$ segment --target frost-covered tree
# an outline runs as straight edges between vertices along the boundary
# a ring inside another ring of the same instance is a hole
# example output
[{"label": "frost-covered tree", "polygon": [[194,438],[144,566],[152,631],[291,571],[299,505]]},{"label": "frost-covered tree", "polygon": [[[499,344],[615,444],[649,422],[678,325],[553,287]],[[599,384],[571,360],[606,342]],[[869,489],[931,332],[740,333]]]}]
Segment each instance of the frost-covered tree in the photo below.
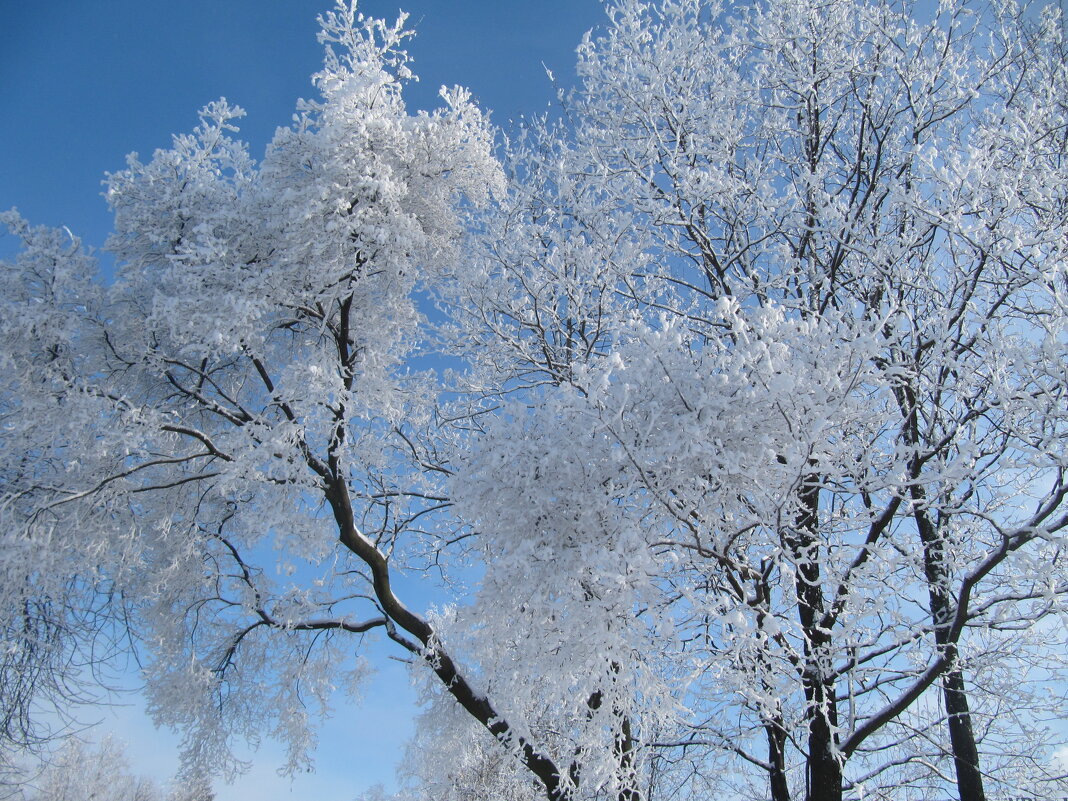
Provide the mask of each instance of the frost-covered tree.
[{"label": "frost-covered tree", "polygon": [[184,787],[165,791],[156,781],[132,774],[121,742],[107,736],[97,746],[90,746],[75,738],[69,739],[47,758],[42,768],[27,776],[17,794],[10,796],[14,801],[212,801],[213,796],[209,789]]},{"label": "frost-covered tree", "polygon": [[[367,631],[380,630],[431,669],[478,721],[504,740],[512,737],[508,725],[462,675],[425,619],[405,606],[392,589],[396,569],[433,557],[445,530],[429,524],[446,502],[422,476],[429,456],[411,450],[429,419],[433,395],[403,365],[423,337],[417,296],[457,263],[462,204],[482,203],[501,182],[487,123],[463,90],[442,90],[444,107],[433,113],[408,114],[401,96],[408,72],[403,17],[392,25],[358,16],[354,3],[344,3],[321,18],[326,62],[314,79],[320,97],[301,104],[293,124],[278,131],[260,163],[233,136],[241,110],[221,101],[206,106],[196,129],[143,162],[135,156],[107,182],[116,227],[107,245],[119,264],[113,284],[103,287],[93,259],[62,233],[33,228],[12,212],[3,221],[26,247],[2,272],[3,383],[4,665],[31,682],[15,694],[17,714],[34,691],[51,691],[19,666],[35,662],[53,677],[73,631],[69,611],[104,598],[144,647],[150,704],[157,720],[185,732],[184,769],[192,777],[236,766],[230,747],[235,736],[256,742],[265,730],[288,744],[291,770],[305,764],[312,737],[309,724],[337,688],[351,686],[365,668],[350,657]],[[555,774],[530,746],[519,745],[547,782]]]},{"label": "frost-covered tree", "polygon": [[115,801],[161,801],[164,795],[154,782],[132,776],[120,745],[109,737],[97,748],[90,748],[76,739],[67,740],[43,769],[22,792],[21,798],[27,801]]},{"label": "frost-covered tree", "polygon": [[[513,152],[513,194],[484,230],[485,269],[470,281],[460,329],[471,342],[471,393],[503,408],[478,420],[482,429],[453,485],[464,519],[479,530],[487,565],[478,608],[460,629],[499,615],[522,623],[512,650],[482,649],[482,665],[537,710],[559,712],[541,725],[560,738],[558,753],[577,752],[601,737],[585,772],[627,797],[655,754],[734,751],[741,783],[748,767],[774,800],[945,794],[948,775],[962,799],[983,798],[985,781],[1002,793],[1058,793],[1034,720],[1062,714],[1038,700],[1065,647],[1049,639],[1064,602],[1066,321],[1066,75],[1057,17],[1008,5],[772,2],[744,8],[697,0],[612,3],[608,28],[580,48],[581,89],[566,104],[573,127],[565,137],[536,131]],[[530,679],[532,664],[567,679],[549,688]],[[682,710],[670,737],[671,700]]]},{"label": "frost-covered tree", "polygon": [[5,348],[0,355],[0,411],[3,451],[0,461],[0,515],[5,533],[0,543],[0,582],[4,595],[0,616],[0,760],[6,775],[15,758],[46,749],[53,738],[70,729],[70,702],[88,703],[97,697],[98,667],[122,647],[123,629],[115,620],[122,611],[110,603],[107,577],[94,571],[95,562],[73,544],[70,532],[45,526],[29,537],[23,535],[42,498],[43,485],[67,470],[67,463],[93,458],[89,452],[73,455],[86,440],[74,437],[65,415],[73,408],[69,379],[90,365],[78,351],[84,317],[98,308],[102,290],[91,281],[95,264],[65,232],[31,227],[12,213],[1,220],[26,246],[16,265],[4,265],[0,276],[4,308],[0,323]]},{"label": "frost-covered tree", "polygon": [[[359,687],[363,635],[380,631],[413,665],[430,693],[405,792],[423,798],[655,799],[661,797],[896,798],[1054,791],[1041,721],[1064,710],[1042,692],[1062,677],[1065,574],[1068,304],[1068,80],[1056,18],[998,5],[785,0],[729,8],[709,0],[615,1],[605,31],[584,41],[565,124],[536,124],[509,145],[501,171],[486,122],[463,90],[443,91],[443,110],[409,115],[401,94],[409,75],[403,25],[362,19],[348,2],[321,19],[327,57],[310,100],[255,163],[234,136],[240,109],[211,103],[193,133],[109,178],[118,277],[106,288],[75,240],[4,215],[26,247],[0,278],[4,653],[61,678],[63,650],[122,625],[144,650],[150,702],[157,720],[185,733],[184,772],[190,780],[236,767],[231,743],[271,735],[289,745],[289,770],[306,766],[315,721],[337,689]],[[455,576],[453,604],[422,615],[398,592],[399,576]],[[411,356],[436,347],[452,361],[448,381],[415,370]],[[32,681],[11,696],[23,704],[39,686]]]}]

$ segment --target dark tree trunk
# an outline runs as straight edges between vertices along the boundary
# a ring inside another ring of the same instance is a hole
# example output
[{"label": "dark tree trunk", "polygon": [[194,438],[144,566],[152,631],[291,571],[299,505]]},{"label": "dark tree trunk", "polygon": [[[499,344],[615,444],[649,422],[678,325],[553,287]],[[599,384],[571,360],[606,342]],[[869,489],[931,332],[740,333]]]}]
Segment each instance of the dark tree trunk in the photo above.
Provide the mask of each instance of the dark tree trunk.
[{"label": "dark tree trunk", "polygon": [[[636,743],[630,719],[622,710],[614,709],[614,714],[618,721],[618,727],[614,740],[614,753],[617,760],[620,785],[617,794],[617,801],[641,801],[642,797],[634,762]],[[603,693],[598,689],[587,700],[587,706],[591,714],[601,708],[603,701]],[[572,785],[576,787],[580,784],[581,776],[580,766],[576,760],[568,769]],[[620,669],[619,664],[613,662],[611,666],[612,672],[618,674]]]},{"label": "dark tree trunk", "polygon": [[831,632],[822,626],[825,610],[820,567],[819,512],[819,477],[814,475],[808,477],[799,496],[800,506],[795,528],[783,540],[796,566],[795,593],[800,621],[805,640],[805,659],[802,677],[808,721],[808,750],[806,772],[806,801],[842,801],[842,766],[837,747],[837,702],[833,680],[825,677],[825,655],[831,640]]},{"label": "dark tree trunk", "polygon": [[[842,766],[836,752],[834,736],[836,717],[833,696],[825,701],[826,707],[814,703],[809,729],[806,801],[842,801]],[[821,695],[826,695],[826,688],[822,687]]]},{"label": "dark tree trunk", "polygon": [[[957,643],[950,636],[951,623],[956,612],[953,596],[950,590],[951,578],[945,552],[945,542],[939,531],[939,527],[929,512],[926,491],[921,481],[923,467],[917,455],[909,464],[910,494],[914,508],[913,515],[922,544],[925,576],[928,587],[930,609],[937,649],[946,659],[948,667],[942,678],[943,697],[948,719],[948,727],[960,801],[986,801],[978,751],[970,715],[963,674],[958,661]],[[904,418],[903,435],[907,444],[918,447],[922,441],[916,395],[913,386],[903,384],[896,389],[897,402]]]},{"label": "dark tree trunk", "polygon": [[[951,743],[953,751],[958,789],[960,801],[985,801],[985,793],[979,760],[962,671],[956,666],[943,677],[943,689]],[[955,664],[955,647],[953,647]]]},{"label": "dark tree trunk", "polygon": [[948,590],[949,576],[945,561],[945,545],[925,508],[923,488],[914,484],[912,494],[917,506],[914,515],[923,545],[924,560],[936,645],[947,660],[949,666],[942,678],[943,697],[948,719],[948,727],[960,801],[985,801],[986,797],[962,670],[958,662],[957,644],[950,640],[950,624],[955,612],[953,601]]},{"label": "dark tree trunk", "polygon": [[768,742],[769,763],[771,767],[769,780],[771,795],[771,801],[791,801],[786,773],[785,750],[787,735],[780,718],[766,722],[764,726]]},{"label": "dark tree trunk", "polygon": [[629,719],[625,716],[621,716],[620,730],[616,739],[616,752],[619,760],[620,772],[622,779],[622,786],[617,795],[617,801],[641,801],[642,797],[638,784],[638,778],[634,766],[634,753],[635,743]]}]

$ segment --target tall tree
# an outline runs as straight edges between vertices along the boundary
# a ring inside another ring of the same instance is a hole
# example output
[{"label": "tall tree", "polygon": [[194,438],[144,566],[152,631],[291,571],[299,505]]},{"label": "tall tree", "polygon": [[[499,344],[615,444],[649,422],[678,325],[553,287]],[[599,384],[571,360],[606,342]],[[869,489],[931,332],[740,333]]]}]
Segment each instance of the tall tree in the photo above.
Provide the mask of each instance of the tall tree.
[{"label": "tall tree", "polygon": [[[1058,607],[1065,585],[1057,533],[1064,529],[1064,438],[1065,74],[1055,16],[953,2],[927,12],[911,5],[783,2],[739,8],[698,0],[613,4],[608,29],[580,49],[581,89],[570,100],[571,142],[517,149],[515,202],[485,238],[491,300],[470,302],[478,392],[494,386],[515,397],[503,424],[487,424],[467,486],[455,490],[493,555],[482,615],[517,613],[507,600],[528,565],[505,564],[509,538],[567,558],[538,580],[539,594],[575,610],[607,596],[575,576],[615,571],[618,583],[649,582],[675,601],[662,609],[691,652],[704,641],[717,680],[687,694],[696,732],[678,744],[734,748],[766,772],[773,798],[839,799],[844,791],[869,792],[902,765],[952,759],[960,798],[984,797],[980,739],[995,721],[974,726],[965,676],[992,670],[1002,645],[968,630],[1026,627]],[[929,745],[932,707],[922,700],[941,684],[948,742]],[[762,736],[765,757],[726,722],[741,704]],[[630,602],[648,620],[658,607],[647,588]],[[939,767],[906,780],[937,783]],[[630,689],[636,698],[656,697],[648,683]],[[601,668],[606,682],[619,663],[609,658]],[[532,619],[527,637],[546,636]]]},{"label": "tall tree", "polygon": [[[456,263],[463,203],[481,203],[501,182],[486,121],[463,90],[442,91],[443,108],[431,114],[408,115],[401,96],[408,70],[403,16],[393,25],[359,16],[354,3],[342,3],[320,19],[326,60],[314,80],[320,99],[301,103],[293,125],[279,130],[259,164],[232,135],[243,112],[221,100],[204,108],[199,126],[144,163],[135,157],[107,183],[116,226],[108,245],[119,265],[113,286],[94,282],[95,263],[59,233],[31,228],[12,212],[3,220],[27,245],[14,264],[4,267],[4,474],[5,550],[12,556],[3,623],[14,653],[39,649],[42,640],[24,632],[26,599],[69,599],[68,583],[118,601],[148,653],[149,698],[157,720],[185,731],[184,766],[189,777],[235,768],[232,738],[257,738],[265,728],[289,746],[289,770],[306,764],[312,718],[336,689],[364,672],[340,640],[378,629],[427,666],[470,714],[502,741],[518,742],[508,724],[444,650],[429,622],[400,601],[394,588],[395,566],[434,552],[441,534],[423,527],[448,501],[434,495],[409,435],[428,414],[424,387],[401,368],[421,335],[416,295]],[[529,767],[550,787],[560,771],[521,739],[517,746]]]}]

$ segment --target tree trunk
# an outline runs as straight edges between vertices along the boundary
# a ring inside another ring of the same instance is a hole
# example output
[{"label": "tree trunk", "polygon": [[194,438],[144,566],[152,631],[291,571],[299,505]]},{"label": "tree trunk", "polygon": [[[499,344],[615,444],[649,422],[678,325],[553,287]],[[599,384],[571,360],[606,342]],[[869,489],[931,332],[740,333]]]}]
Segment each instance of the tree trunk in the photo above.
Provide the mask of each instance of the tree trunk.
[{"label": "tree trunk", "polygon": [[764,727],[768,742],[769,763],[771,767],[769,778],[771,801],[791,801],[786,773],[785,750],[787,735],[780,718],[776,718],[765,723]]},{"label": "tree trunk", "polygon": [[806,801],[842,801],[842,766],[837,747],[837,702],[833,681],[824,676],[824,655],[831,640],[831,632],[820,625],[824,616],[825,606],[821,582],[819,526],[819,477],[814,475],[807,478],[799,495],[800,509],[796,519],[796,528],[784,537],[784,543],[796,565],[795,588],[799,619],[805,640],[805,662],[802,677],[808,717],[808,750],[806,770]]},{"label": "tree trunk", "polygon": [[928,584],[931,613],[935,628],[935,640],[940,652],[946,656],[949,666],[942,679],[943,696],[948,719],[948,727],[960,801],[985,801],[985,793],[978,752],[965,689],[963,673],[958,662],[957,644],[949,639],[949,625],[954,613],[953,603],[948,590],[949,578],[945,563],[944,544],[925,509],[923,488],[914,483],[912,493],[916,508],[914,515],[923,545],[925,572]]},{"label": "tree trunk", "polygon": [[634,768],[634,754],[635,742],[629,718],[624,715],[620,715],[621,721],[620,728],[616,738],[616,751],[619,762],[621,781],[622,785],[617,795],[617,801],[641,801],[642,797],[638,784],[638,778]]},{"label": "tree trunk", "polygon": [[806,801],[842,801],[842,766],[836,752],[834,739],[835,731],[832,718],[836,718],[833,696],[820,705],[814,705],[811,712],[812,716],[809,726]]},{"label": "tree trunk", "polygon": [[985,793],[976,742],[972,725],[962,671],[956,665],[955,646],[953,648],[954,656],[953,660],[954,666],[943,678],[943,690],[946,709],[960,801],[985,801]]},{"label": "tree trunk", "polygon": [[[910,494],[914,508],[913,515],[922,544],[925,576],[928,586],[930,607],[936,644],[940,653],[947,658],[948,668],[942,678],[943,696],[948,718],[948,727],[960,801],[986,801],[976,742],[962,672],[958,662],[957,643],[950,640],[949,625],[956,612],[950,588],[950,576],[945,553],[945,543],[928,511],[927,495],[921,481],[923,466],[917,456],[909,464]],[[903,436],[908,445],[919,446],[921,441],[916,393],[910,385],[904,384],[896,389],[898,405],[904,417]]]}]

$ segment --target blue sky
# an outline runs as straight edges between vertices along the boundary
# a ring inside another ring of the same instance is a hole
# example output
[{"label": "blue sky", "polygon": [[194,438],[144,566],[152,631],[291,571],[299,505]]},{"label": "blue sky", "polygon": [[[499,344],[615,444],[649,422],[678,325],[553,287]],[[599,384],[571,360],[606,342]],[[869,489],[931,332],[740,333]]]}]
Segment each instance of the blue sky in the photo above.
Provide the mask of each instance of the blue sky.
[{"label": "blue sky", "polygon": [[[149,156],[155,148],[169,145],[171,134],[190,130],[197,123],[196,110],[220,96],[247,109],[241,132],[257,157],[277,126],[288,124],[297,97],[313,95],[308,77],[320,67],[321,50],[316,40],[316,15],[331,5],[327,0],[0,0],[0,210],[16,206],[32,222],[67,226],[89,244],[101,244],[110,224],[100,185],[104,172],[122,169],[128,151]],[[416,108],[435,107],[440,85],[466,85],[498,124],[543,110],[555,94],[542,68],[543,61],[562,82],[570,79],[580,35],[604,19],[599,0],[362,0],[362,13],[393,20],[402,7],[419,35],[409,48],[420,80],[408,97]]]},{"label": "blue sky", "polygon": [[[196,110],[222,96],[247,109],[241,133],[258,157],[277,126],[289,123],[297,97],[313,95],[308,77],[320,67],[316,17],[332,0],[0,0],[0,210],[15,206],[33,223],[67,226],[89,246],[102,246],[111,218],[101,194],[104,172],[123,169],[128,151],[148,157],[155,148],[169,146],[171,134],[190,130],[197,122]],[[418,35],[409,48],[420,81],[408,95],[411,108],[434,108],[440,85],[466,85],[498,124],[545,110],[556,94],[541,65],[549,67],[562,85],[572,81],[575,49],[583,33],[604,20],[599,0],[363,0],[362,13],[392,20],[403,7]],[[382,659],[382,672],[365,690],[361,707],[342,706],[324,729],[317,774],[290,783],[273,774],[279,756],[268,747],[254,756],[254,770],[232,787],[219,787],[218,801],[285,798],[348,801],[373,782],[390,782],[415,710],[414,697],[398,664]],[[164,777],[174,770],[175,739],[154,731],[133,697],[126,707],[99,711],[105,725],[125,740],[134,769]],[[0,240],[0,254],[10,252],[12,242]]]}]

